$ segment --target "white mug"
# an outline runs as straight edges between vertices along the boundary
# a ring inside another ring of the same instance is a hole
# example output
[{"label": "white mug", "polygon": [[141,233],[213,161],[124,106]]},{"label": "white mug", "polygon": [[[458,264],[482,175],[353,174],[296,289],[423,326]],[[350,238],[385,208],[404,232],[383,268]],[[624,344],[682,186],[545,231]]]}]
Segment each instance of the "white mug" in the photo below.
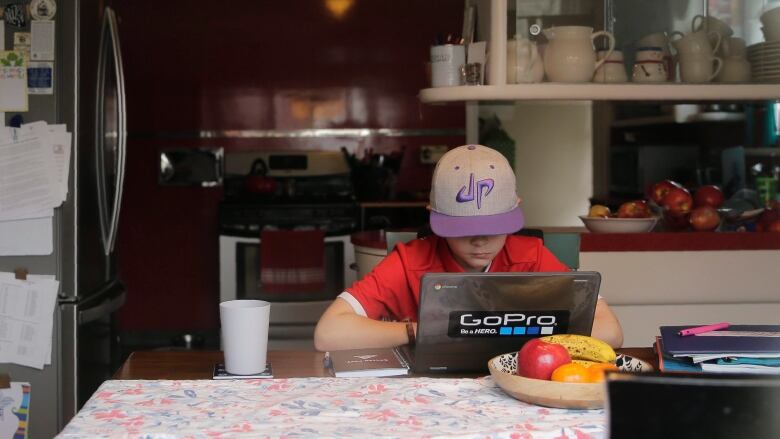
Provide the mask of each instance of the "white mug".
[{"label": "white mug", "polygon": [[506,81],[508,84],[519,83],[537,83],[542,81],[544,76],[544,69],[543,62],[539,54],[536,44],[525,38],[515,38],[507,41],[507,56],[506,60],[507,74]]},{"label": "white mug", "polygon": [[[689,56],[680,60],[680,76],[682,82],[691,83],[704,83],[709,82],[718,75],[723,65],[722,59],[717,57],[704,55],[700,57]],[[715,63],[716,67],[712,67]]]},{"label": "white mug", "polygon": [[641,62],[636,64],[635,62],[632,73],[632,82],[667,82],[667,74],[664,62]]},{"label": "white mug", "polygon": [[643,48],[654,47],[660,47],[663,53],[663,58],[667,75],[667,80],[672,80],[676,70],[676,62],[671,52],[669,42],[669,35],[665,32],[655,32],[657,33],[649,34],[637,41],[636,45],[639,50]]},{"label": "white mug", "polygon": [[751,80],[751,65],[744,57],[728,57],[723,60],[723,65],[715,80],[716,82],[731,83],[749,83]]},{"label": "white mug", "polygon": [[746,55],[746,43],[744,39],[736,37],[729,37],[721,41],[721,54],[725,57],[733,57],[744,58]]},{"label": "white mug", "polygon": [[644,47],[637,49],[635,55],[635,63],[632,72],[632,82],[666,82],[668,79],[668,73],[666,69],[666,65],[663,51],[661,47]]},{"label": "white mug", "polygon": [[780,6],[776,2],[772,7],[761,14],[759,18],[763,27],[762,28],[766,41],[780,41]]},{"label": "white mug", "polygon": [[258,300],[232,300],[220,303],[221,339],[225,362],[225,368],[228,373],[239,375],[247,375],[261,373],[266,369],[268,335],[270,316],[270,302]]},{"label": "white mug", "polygon": [[776,27],[767,27],[765,26],[760,28],[766,42],[775,42],[780,41],[780,26]]},{"label": "white mug", "polygon": [[[714,55],[720,47],[721,37],[717,32],[708,32],[701,30],[687,34],[677,31],[671,32],[671,42],[677,51],[679,59],[690,55],[694,56]],[[713,38],[715,40],[714,47],[711,41]],[[679,35],[680,39],[673,39]]]},{"label": "white mug", "polygon": [[461,85],[461,68],[465,62],[465,48],[463,45],[449,44],[444,45],[432,46],[430,50],[431,74],[431,86],[435,87],[456,86]]},{"label": "white mug", "polygon": [[715,32],[719,34],[722,39],[729,37],[734,34],[732,28],[725,22],[715,17],[710,16],[696,15],[692,20],[692,32],[703,30],[706,32]]},{"label": "white mug", "polygon": [[604,83],[618,83],[627,82],[627,76],[624,63],[624,57],[622,51],[615,50],[609,55],[607,50],[598,50],[596,59],[600,61],[606,59],[597,69],[593,77],[593,82]]}]

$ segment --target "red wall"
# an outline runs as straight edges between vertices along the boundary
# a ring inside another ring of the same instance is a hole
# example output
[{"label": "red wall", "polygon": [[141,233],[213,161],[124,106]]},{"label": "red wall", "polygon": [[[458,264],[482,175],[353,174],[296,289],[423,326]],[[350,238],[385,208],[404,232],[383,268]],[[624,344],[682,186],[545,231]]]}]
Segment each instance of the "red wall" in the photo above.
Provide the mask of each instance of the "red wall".
[{"label": "red wall", "polygon": [[[120,20],[120,33],[127,86],[129,145],[119,241],[120,269],[129,291],[127,304],[120,313],[120,327],[125,330],[206,330],[218,327],[218,275],[217,206],[223,195],[220,188],[161,187],[157,183],[158,154],[162,148],[207,146],[224,147],[227,152],[246,149],[332,149],[344,146],[360,154],[370,148],[378,153],[406,149],[414,155],[421,144],[461,145],[464,136],[302,139],[201,139],[195,134],[204,130],[287,130],[309,128],[463,129],[464,121],[463,106],[423,106],[416,95],[426,84],[424,67],[430,43],[437,34],[458,33],[461,27],[463,1],[443,0],[355,0],[346,15],[338,20],[327,12],[325,0],[266,1],[234,0],[229,2],[133,0],[113,1]],[[425,186],[431,168],[413,163],[401,173],[422,178],[404,184]]]}]

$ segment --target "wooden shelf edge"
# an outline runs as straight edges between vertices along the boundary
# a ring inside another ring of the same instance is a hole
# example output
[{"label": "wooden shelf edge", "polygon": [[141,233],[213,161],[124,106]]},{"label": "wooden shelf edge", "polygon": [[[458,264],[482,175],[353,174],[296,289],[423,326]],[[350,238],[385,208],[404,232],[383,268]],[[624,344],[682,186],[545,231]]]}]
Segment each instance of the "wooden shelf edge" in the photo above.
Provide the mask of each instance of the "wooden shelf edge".
[{"label": "wooden shelf edge", "polygon": [[629,101],[757,101],[780,99],[780,84],[685,84],[675,83],[653,84],[594,84],[540,83],[538,84],[517,84],[497,86],[464,86],[429,88],[420,90],[419,97],[422,103],[439,103],[469,101],[507,101],[530,100],[584,100]]}]

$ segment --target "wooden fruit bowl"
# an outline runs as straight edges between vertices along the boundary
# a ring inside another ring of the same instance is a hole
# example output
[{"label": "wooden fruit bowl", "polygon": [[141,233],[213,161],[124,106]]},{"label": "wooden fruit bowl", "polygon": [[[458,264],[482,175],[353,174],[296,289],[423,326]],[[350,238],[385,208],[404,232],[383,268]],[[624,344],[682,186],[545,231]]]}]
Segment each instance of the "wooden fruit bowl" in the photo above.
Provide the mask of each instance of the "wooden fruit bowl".
[{"label": "wooden fruit bowl", "polygon": [[517,366],[516,357],[517,353],[507,353],[492,358],[488,363],[488,367],[493,378],[504,391],[516,399],[532,404],[550,407],[572,409],[596,409],[604,406],[606,392],[605,383],[569,383],[532,379],[516,375]]}]

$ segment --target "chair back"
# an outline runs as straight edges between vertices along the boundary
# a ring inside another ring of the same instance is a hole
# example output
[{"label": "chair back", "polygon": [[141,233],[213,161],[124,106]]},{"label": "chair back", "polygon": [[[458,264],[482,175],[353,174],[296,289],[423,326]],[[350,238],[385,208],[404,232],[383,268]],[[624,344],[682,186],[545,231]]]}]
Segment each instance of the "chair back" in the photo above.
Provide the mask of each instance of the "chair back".
[{"label": "chair back", "polygon": [[398,242],[406,243],[407,242],[418,237],[418,232],[414,231],[385,231],[385,237],[387,248],[387,253],[392,252]]}]

